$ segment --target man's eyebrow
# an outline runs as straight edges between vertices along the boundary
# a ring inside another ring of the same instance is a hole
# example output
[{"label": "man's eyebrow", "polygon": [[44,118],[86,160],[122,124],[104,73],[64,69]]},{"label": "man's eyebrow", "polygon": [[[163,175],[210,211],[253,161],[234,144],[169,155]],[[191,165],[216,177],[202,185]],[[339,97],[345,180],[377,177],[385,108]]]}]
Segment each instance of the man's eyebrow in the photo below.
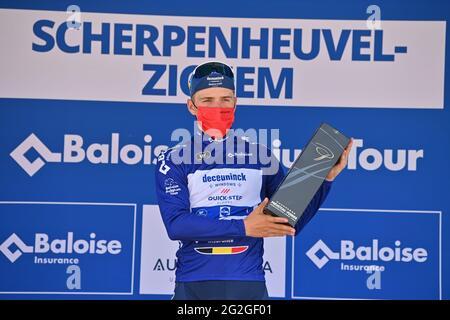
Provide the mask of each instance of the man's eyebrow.
[{"label": "man's eyebrow", "polygon": [[[203,96],[205,97],[199,97],[200,100],[213,99],[216,97],[207,96]],[[225,95],[227,96],[220,96],[221,99],[226,98],[233,98],[233,96],[229,95]]]}]

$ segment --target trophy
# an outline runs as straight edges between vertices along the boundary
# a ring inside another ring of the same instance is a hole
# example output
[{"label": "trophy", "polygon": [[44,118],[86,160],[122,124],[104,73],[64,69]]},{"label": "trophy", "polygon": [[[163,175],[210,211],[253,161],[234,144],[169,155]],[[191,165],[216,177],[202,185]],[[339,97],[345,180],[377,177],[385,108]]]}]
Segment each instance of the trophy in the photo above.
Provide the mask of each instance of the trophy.
[{"label": "trophy", "polygon": [[276,216],[288,218],[290,225],[294,227],[301,217],[313,197],[332,168],[337,162],[348,144],[350,139],[326,123],[322,123],[301,153],[295,161],[278,187],[264,210],[265,213]]}]

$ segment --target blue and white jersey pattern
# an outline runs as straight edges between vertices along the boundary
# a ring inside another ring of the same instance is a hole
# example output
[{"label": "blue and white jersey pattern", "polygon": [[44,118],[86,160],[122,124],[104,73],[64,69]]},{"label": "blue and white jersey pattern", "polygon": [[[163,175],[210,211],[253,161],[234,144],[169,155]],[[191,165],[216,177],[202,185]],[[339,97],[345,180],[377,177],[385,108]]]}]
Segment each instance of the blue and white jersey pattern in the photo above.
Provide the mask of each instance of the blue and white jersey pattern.
[{"label": "blue and white jersey pattern", "polygon": [[[156,169],[156,192],[162,218],[170,239],[180,241],[180,247],[177,253],[176,280],[180,282],[210,280],[245,280],[264,281],[263,260],[263,238],[246,237],[244,220],[265,197],[270,197],[284,178],[284,170],[278,161],[264,145],[249,142],[246,137],[230,134],[223,139],[217,140],[200,138],[195,136],[187,143],[178,145],[162,153],[158,158]],[[332,182],[325,181],[313,199],[296,227],[297,233],[311,219],[327,196]]]}]

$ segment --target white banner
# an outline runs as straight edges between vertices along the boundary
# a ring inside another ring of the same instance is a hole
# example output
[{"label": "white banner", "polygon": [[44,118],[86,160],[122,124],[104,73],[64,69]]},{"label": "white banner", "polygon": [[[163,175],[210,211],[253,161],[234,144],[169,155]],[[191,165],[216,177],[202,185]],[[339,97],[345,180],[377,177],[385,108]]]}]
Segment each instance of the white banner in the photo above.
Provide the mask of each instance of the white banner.
[{"label": "white banner", "polygon": [[442,109],[444,99],[445,21],[381,21],[381,30],[369,30],[365,20],[312,20],[191,17],[93,13],[81,12],[79,29],[72,28],[75,17],[67,12],[0,9],[0,33],[2,38],[0,68],[0,98],[64,99],[106,101],[186,103],[187,77],[194,66],[207,60],[221,60],[233,66],[236,76],[236,89],[240,104],[253,105],[318,106],[333,107],[414,108]]}]

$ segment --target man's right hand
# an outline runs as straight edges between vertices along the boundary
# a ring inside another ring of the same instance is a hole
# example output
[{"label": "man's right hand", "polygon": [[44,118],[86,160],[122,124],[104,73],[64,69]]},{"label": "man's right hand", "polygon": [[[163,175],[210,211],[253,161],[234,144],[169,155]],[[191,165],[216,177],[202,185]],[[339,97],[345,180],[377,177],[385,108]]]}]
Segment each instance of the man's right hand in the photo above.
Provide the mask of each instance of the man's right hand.
[{"label": "man's right hand", "polygon": [[288,218],[276,217],[264,214],[263,209],[268,203],[269,199],[266,197],[262,203],[250,213],[244,221],[246,236],[253,237],[279,237],[288,235],[295,236],[295,229],[288,225],[284,224],[288,222]]}]

